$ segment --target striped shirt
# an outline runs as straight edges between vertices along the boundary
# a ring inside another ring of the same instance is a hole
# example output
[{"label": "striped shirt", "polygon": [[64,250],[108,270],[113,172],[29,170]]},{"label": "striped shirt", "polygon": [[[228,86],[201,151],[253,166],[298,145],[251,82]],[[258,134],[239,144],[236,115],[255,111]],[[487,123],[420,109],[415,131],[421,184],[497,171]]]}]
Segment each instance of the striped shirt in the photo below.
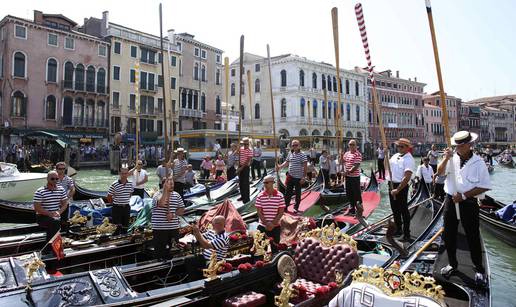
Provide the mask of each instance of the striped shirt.
[{"label": "striped shirt", "polygon": [[185,175],[188,163],[186,159],[178,160],[180,159],[175,159],[174,162],[173,172],[173,176],[174,182],[186,183],[185,182]]},{"label": "striped shirt", "polygon": [[[152,212],[152,216],[151,221],[153,229],[163,230],[180,229],[180,224],[179,217],[174,214],[176,213],[177,209],[184,208],[184,204],[182,198],[177,192],[173,191],[170,195],[168,202],[168,208],[158,206],[159,198],[155,197],[153,200]],[[172,219],[169,222],[167,219],[167,214],[169,211],[175,215]]]},{"label": "striped shirt", "polygon": [[253,153],[252,149],[248,148],[241,147],[240,150],[240,158],[239,165],[242,166],[247,165],[253,157]]},{"label": "striped shirt", "polygon": [[235,152],[231,152],[228,154],[227,161],[227,168],[234,167],[236,163],[237,165],[239,161],[239,154]]},{"label": "striped shirt", "polygon": [[108,195],[112,195],[113,199],[113,205],[126,205],[130,203],[130,199],[134,189],[131,182],[128,181],[124,184],[121,183],[120,180],[115,180],[110,186],[108,190]]},{"label": "striped shirt", "polygon": [[278,213],[280,208],[285,208],[285,201],[282,193],[281,193],[276,190],[274,190],[271,196],[265,190],[257,197],[255,205],[256,208],[261,208],[263,215],[265,220],[260,220],[260,224],[264,225],[269,222],[272,222]]},{"label": "striped shirt", "polygon": [[262,158],[262,149],[257,147],[256,146],[253,150],[253,160],[258,161],[260,162]]},{"label": "striped shirt", "polygon": [[59,211],[62,200],[66,200],[67,196],[65,191],[62,187],[58,186],[54,190],[50,190],[46,185],[37,189],[34,195],[33,202],[36,203],[40,203],[43,208],[47,211],[52,212]]},{"label": "striped shirt", "polygon": [[289,154],[286,160],[287,161],[289,162],[289,166],[288,171],[290,176],[297,179],[300,179],[304,177],[304,163],[306,163],[308,159],[306,155],[302,152],[295,152],[296,151],[289,153]]},{"label": "striped shirt", "polygon": [[74,182],[72,178],[66,175],[64,175],[64,177],[60,180],[57,181],[57,185],[63,188],[66,194],[67,196],[69,192],[74,186]]},{"label": "striped shirt", "polygon": [[[346,152],[343,156],[345,171],[348,172],[358,163],[359,165],[362,161],[362,157],[359,151],[358,150],[354,152],[354,153],[350,151]],[[348,173],[347,177],[359,177],[360,175],[360,169],[358,166],[354,172]]]},{"label": "striped shirt", "polygon": [[[226,232],[223,232],[219,234],[215,233],[212,229],[202,234],[205,239],[213,246],[216,251],[217,255],[217,260],[221,260],[225,258],[227,254],[227,252],[229,245],[229,238]],[[206,260],[210,259],[212,251],[211,249],[203,249],[203,255]]]}]

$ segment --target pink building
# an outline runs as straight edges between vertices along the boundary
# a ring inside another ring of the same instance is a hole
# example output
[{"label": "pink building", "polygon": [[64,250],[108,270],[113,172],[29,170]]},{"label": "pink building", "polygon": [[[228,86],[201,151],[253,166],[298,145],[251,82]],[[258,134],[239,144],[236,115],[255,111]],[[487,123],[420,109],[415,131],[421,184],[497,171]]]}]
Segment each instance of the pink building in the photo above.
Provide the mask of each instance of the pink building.
[{"label": "pink building", "polygon": [[[442,123],[442,118],[441,101],[439,92],[435,92],[431,94],[423,96],[424,106],[425,132],[425,137],[426,143],[433,143],[444,144],[447,142],[444,138],[444,127]],[[446,105],[448,114],[448,118],[450,130],[450,135],[452,135],[458,131],[459,123],[459,117],[461,113],[461,99],[447,94],[445,92],[446,98]]]},{"label": "pink building", "polygon": [[107,136],[108,128],[108,106],[109,98],[107,89],[109,44],[92,36],[81,33],[75,22],[59,14],[44,14],[39,11],[34,11],[34,20],[28,20],[8,15],[0,21],[0,92],[1,118],[3,125],[3,143],[18,142],[17,136],[22,135],[27,131],[43,129],[52,132],[59,132],[71,138],[81,139],[86,142],[95,139],[101,140]]}]

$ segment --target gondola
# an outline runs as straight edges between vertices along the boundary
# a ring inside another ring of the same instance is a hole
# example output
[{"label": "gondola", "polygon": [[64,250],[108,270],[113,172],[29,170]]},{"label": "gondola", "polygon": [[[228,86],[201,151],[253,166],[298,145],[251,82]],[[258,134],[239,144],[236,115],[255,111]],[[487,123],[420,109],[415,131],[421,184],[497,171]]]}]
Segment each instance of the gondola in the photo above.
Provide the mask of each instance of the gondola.
[{"label": "gondola", "polygon": [[[329,189],[326,186],[324,190],[321,194],[321,204],[329,206],[344,203],[348,201],[345,189],[344,184],[337,187]],[[361,177],[367,178],[367,183],[364,188],[364,191],[379,191],[379,184],[376,176],[373,176],[374,172],[375,171],[371,170],[371,175],[372,176],[368,177],[361,172]]]},{"label": "gondola", "polygon": [[482,226],[494,235],[500,240],[516,248],[516,224],[506,222],[500,219],[495,213],[498,210],[505,207],[505,205],[489,196],[485,196],[487,197],[481,202],[480,207],[480,221]]},{"label": "gondola", "polygon": [[[307,188],[301,193],[301,200],[299,206],[299,214],[304,216],[308,216],[313,215],[312,210],[316,204],[320,202],[322,192],[324,191],[324,179],[321,171],[315,181]],[[287,212],[294,212],[295,196],[296,195],[292,195],[291,203],[286,209]],[[282,184],[281,180],[278,180],[278,189]]]},{"label": "gondola", "polygon": [[[83,187],[82,187],[76,183],[75,186],[75,193],[73,197],[74,200],[85,200],[102,198],[106,203],[107,201],[107,191],[98,191],[87,189]],[[150,197],[149,191],[145,190],[144,194],[144,198],[146,198]]]},{"label": "gondola", "polygon": [[505,159],[505,158],[500,156],[497,160],[498,164],[503,167],[508,168],[515,168],[515,166],[514,161],[512,157],[509,159]]}]

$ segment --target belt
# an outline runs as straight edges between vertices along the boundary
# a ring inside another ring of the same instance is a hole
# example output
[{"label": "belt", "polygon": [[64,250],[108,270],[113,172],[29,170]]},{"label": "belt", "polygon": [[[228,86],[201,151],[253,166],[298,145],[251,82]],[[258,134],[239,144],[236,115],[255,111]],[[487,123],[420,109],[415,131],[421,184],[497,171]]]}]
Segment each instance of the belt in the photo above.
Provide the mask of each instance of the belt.
[{"label": "belt", "polygon": [[[478,198],[476,197],[470,197],[466,198],[466,200],[462,200],[461,202],[467,201],[471,201],[478,202]],[[447,193],[447,196],[450,198],[454,197],[453,196]]]}]

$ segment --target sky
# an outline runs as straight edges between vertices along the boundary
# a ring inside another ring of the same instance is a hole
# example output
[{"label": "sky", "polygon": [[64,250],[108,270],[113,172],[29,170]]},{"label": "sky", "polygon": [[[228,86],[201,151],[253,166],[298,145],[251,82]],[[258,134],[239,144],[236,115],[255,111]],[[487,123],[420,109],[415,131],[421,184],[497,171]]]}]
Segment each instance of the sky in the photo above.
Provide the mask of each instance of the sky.
[{"label": "sky", "polygon": [[[142,0],[138,1],[90,0],[86,1],[28,0],[12,1],[2,1],[0,15],[10,14],[15,16],[32,19],[34,9],[49,13],[61,13],[82,25],[84,17],[101,17],[103,11],[109,11],[110,21],[146,32],[159,35],[158,5],[162,1],[164,30],[169,29],[194,34],[196,39],[225,51],[231,62],[239,56],[239,35],[245,35],[245,52],[266,56],[266,44],[270,44],[271,56],[290,53],[314,60],[335,64],[331,18],[331,8],[337,6],[339,17],[340,63],[342,68],[349,69],[366,64],[353,6],[359,1],[341,0],[263,0],[259,1],[237,0]],[[516,93],[516,62],[512,54],[516,51],[515,27],[516,13],[516,0],[432,0],[432,6],[442,69],[445,91],[466,101],[481,97]],[[438,86],[430,34],[424,0],[362,0],[373,65],[379,70],[400,71],[400,78],[415,78],[427,84],[425,91],[430,93],[438,90]]]}]

